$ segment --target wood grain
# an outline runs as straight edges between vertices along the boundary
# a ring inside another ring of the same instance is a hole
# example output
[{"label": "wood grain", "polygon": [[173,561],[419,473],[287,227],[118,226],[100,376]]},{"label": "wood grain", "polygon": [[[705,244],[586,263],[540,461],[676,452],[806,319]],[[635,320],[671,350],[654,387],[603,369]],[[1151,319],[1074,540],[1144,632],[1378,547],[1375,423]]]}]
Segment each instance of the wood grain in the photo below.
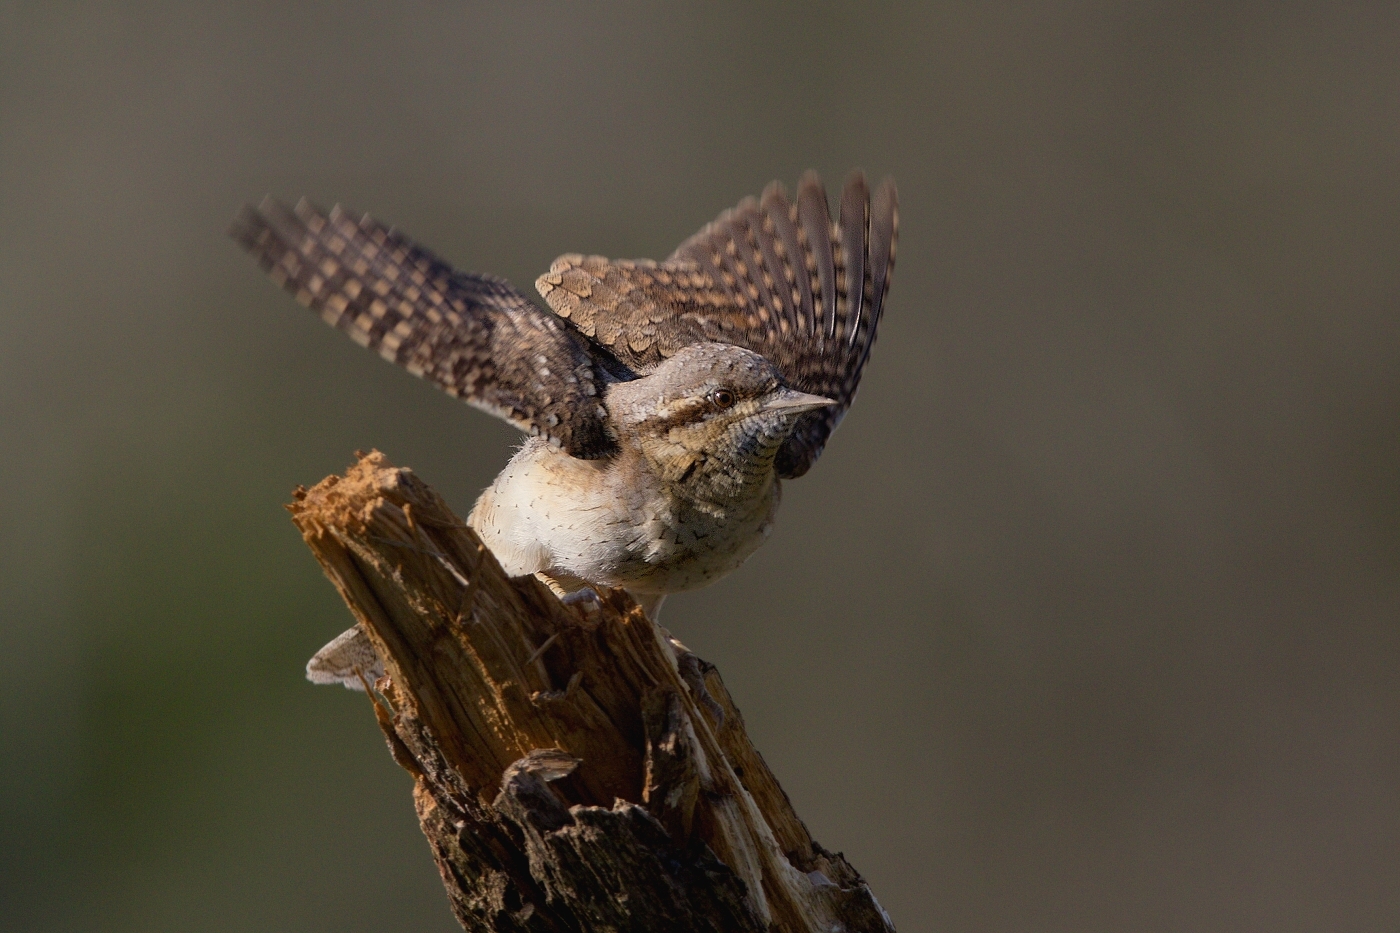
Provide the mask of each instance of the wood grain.
[{"label": "wood grain", "polygon": [[457,918],[470,931],[890,931],[894,928],[863,880],[844,858],[816,844],[745,731],[742,717],[715,669],[680,647],[621,591],[603,591],[596,604],[565,606],[534,577],[508,578],[471,530],[415,475],[372,451],[346,473],[299,492],[289,508],[308,545],[386,662],[386,674],[374,686],[374,711],[396,761],[415,777],[414,802]]}]

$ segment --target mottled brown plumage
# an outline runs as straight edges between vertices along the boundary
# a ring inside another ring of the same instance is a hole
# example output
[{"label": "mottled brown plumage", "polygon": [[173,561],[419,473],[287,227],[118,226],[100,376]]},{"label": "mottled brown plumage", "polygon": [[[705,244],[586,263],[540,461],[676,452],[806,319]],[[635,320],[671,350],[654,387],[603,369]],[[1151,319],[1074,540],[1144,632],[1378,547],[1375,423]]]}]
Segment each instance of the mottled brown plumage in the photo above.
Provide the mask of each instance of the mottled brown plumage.
[{"label": "mottled brown plumage", "polygon": [[229,231],[285,289],[355,341],[457,396],[534,434],[540,434],[582,459],[604,456],[616,448],[607,430],[602,398],[607,383],[635,376],[565,321],[541,309],[505,281],[490,276],[458,272],[425,249],[367,215],[356,220],[338,206],[327,214],[303,199],[293,210],[269,197],[257,208],[245,207]]},{"label": "mottled brown plumage", "polygon": [[854,173],[843,191],[838,222],[832,224],[820,180],[808,172],[793,203],[775,182],[757,202],[749,198],[686,241],[665,262],[562,255],[535,284],[554,313],[541,309],[509,284],[491,276],[459,272],[401,234],[366,215],[356,220],[338,207],[327,214],[304,200],[292,210],[271,199],[242,211],[230,231],[288,291],[358,341],[414,373],[584,460],[608,456],[617,450],[603,398],[609,384],[643,376],[683,347],[708,341],[747,347],[773,362],[791,388],[835,399],[836,406],[803,416],[777,457],[778,476],[799,477],[813,464],[852,400],[874,341],[894,261],[898,217],[893,183],[886,181],[869,197],[863,176]]},{"label": "mottled brown plumage", "polygon": [[749,198],[686,241],[666,261],[613,261],[595,256],[564,255],[535,284],[552,308],[634,370],[646,371],[684,346],[702,342],[731,343],[754,351],[774,362],[790,387],[834,399],[839,404],[804,417],[779,455],[777,470],[785,478],[800,476],[813,464],[853,399],[879,324],[894,258],[898,213],[893,182],[882,183],[871,203],[863,176],[854,173],[843,192],[839,223],[831,224],[825,193],[816,174],[808,173],[800,183],[796,204],[789,201],[780,184],[770,185],[759,202]]},{"label": "mottled brown plumage", "polygon": [[[893,263],[897,218],[893,183],[884,182],[870,198],[863,177],[855,173],[844,188],[838,221],[831,221],[822,184],[809,172],[792,203],[777,184],[718,218],[660,263],[565,255],[536,284],[552,310],[541,309],[500,279],[455,271],[432,254],[367,216],[355,220],[338,208],[327,214],[303,201],[293,210],[271,200],[240,213],[231,232],[286,289],[363,345],[533,434],[478,501],[467,521],[510,574],[536,573],[563,594],[597,584],[627,588],[653,616],[667,594],[705,585],[737,568],[766,538],[781,498],[780,479],[801,475],[811,466],[854,396],[876,334]],[[350,632],[328,645],[307,668],[313,680],[357,686],[372,652],[361,633]]]}]

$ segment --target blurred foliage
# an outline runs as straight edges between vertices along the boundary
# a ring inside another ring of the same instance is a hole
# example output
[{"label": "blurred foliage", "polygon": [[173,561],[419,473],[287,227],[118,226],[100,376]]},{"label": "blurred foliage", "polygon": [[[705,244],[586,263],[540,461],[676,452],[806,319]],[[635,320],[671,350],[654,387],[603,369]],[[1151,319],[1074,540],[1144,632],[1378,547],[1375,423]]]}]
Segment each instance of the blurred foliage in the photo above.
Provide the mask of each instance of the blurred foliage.
[{"label": "blurred foliage", "polygon": [[725,206],[813,166],[834,182],[853,165],[899,180],[903,227],[891,308],[859,401],[814,472],[788,487],[775,536],[732,580],[667,603],[666,624],[723,671],[756,740],[818,838],[860,867],[902,930],[1373,930],[1400,924],[1400,484],[1399,7],[1249,4],[572,5],[568,4],[0,4],[0,490],[0,654],[10,661],[0,720],[0,905],[8,931],[455,929],[412,813],[408,779],[387,756],[362,696],[305,684],[301,665],[349,620],[280,508],[294,486],[344,468],[356,448],[377,447],[417,470],[464,512],[509,454],[514,432],[384,365],[285,299],[222,234],[239,203],[272,193],[370,209],[458,264],[528,284],[562,251],[661,257]]}]

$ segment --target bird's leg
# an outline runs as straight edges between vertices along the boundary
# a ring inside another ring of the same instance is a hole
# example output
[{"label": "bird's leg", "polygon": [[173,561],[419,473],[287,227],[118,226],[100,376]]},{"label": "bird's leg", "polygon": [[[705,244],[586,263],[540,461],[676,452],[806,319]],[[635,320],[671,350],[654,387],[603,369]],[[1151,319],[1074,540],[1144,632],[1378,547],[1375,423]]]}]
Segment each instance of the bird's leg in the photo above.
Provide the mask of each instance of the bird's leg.
[{"label": "bird's leg", "polygon": [[551,589],[564,605],[572,606],[577,605],[582,606],[590,614],[601,608],[601,600],[596,590],[585,581],[571,576],[555,575],[538,570],[534,575]]},{"label": "bird's leg", "polygon": [[580,605],[588,612],[595,612],[601,607],[601,601],[596,591],[590,585],[562,595],[559,600],[567,606]]},{"label": "bird's leg", "polygon": [[[600,607],[601,601],[597,592],[592,586],[584,585],[574,588],[566,588],[560,581],[542,573],[536,575],[554,590],[564,605],[583,605],[586,610],[595,610]],[[657,621],[660,608],[667,594],[636,593],[629,590],[628,593],[644,612],[653,622]]]},{"label": "bird's leg", "polygon": [[660,608],[666,598],[666,594],[638,593],[628,590],[629,594],[653,622],[658,621]]},{"label": "bird's leg", "polygon": [[[695,699],[711,716],[718,727],[723,725],[725,717],[723,709],[711,695],[705,684],[705,663],[663,627],[661,628],[675,653],[679,673]],[[629,590],[629,594],[643,610],[651,621],[658,623],[659,612],[667,594],[637,593]]]}]

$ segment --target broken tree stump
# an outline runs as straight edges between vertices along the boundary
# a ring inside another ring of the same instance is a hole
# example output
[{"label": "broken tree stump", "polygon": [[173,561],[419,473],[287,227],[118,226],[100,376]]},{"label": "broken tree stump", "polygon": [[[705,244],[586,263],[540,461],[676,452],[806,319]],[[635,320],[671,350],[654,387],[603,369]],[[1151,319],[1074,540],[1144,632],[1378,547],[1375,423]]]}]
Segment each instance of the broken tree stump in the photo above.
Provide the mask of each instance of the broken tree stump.
[{"label": "broken tree stump", "polygon": [[564,605],[534,577],[508,578],[476,535],[415,475],[371,451],[346,473],[299,492],[289,509],[305,540],[385,662],[386,674],[373,685],[374,711],[396,761],[415,778],[414,801],[458,921],[469,931],[703,931],[783,933],[893,931],[892,923],[849,862],[814,842],[744,729],[743,720],[714,668],[679,646],[621,591],[603,591],[596,603]]}]

